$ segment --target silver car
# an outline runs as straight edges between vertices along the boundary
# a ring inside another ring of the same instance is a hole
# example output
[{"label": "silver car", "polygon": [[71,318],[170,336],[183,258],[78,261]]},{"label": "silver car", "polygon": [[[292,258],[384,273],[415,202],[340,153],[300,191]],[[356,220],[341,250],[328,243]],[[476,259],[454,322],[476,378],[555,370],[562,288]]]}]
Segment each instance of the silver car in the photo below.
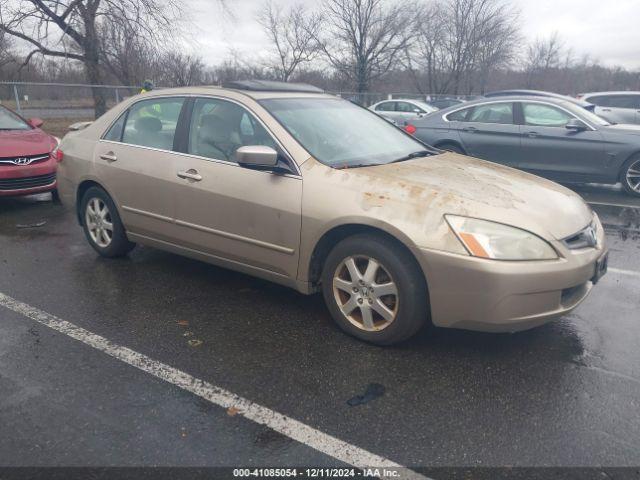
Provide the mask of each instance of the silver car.
[{"label": "silver car", "polygon": [[600,92],[581,94],[579,98],[595,105],[595,113],[612,123],[629,124],[640,124],[640,92],[630,92],[621,91],[617,92]]},{"label": "silver car", "polygon": [[408,122],[434,112],[439,109],[421,101],[410,99],[395,99],[382,101],[370,106],[369,109],[401,126]]}]

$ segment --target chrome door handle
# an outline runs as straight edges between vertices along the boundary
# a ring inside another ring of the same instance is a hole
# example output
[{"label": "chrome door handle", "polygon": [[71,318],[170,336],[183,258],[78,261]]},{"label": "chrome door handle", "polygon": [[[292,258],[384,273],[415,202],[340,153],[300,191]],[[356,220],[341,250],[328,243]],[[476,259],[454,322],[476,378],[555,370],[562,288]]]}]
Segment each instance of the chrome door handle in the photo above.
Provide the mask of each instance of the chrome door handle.
[{"label": "chrome door handle", "polygon": [[194,169],[190,169],[186,171],[179,171],[178,170],[177,175],[179,178],[188,179],[195,181],[200,181],[202,180],[202,176]]},{"label": "chrome door handle", "polygon": [[477,128],[473,127],[465,127],[464,126],[463,131],[471,133],[473,133],[477,132]]},{"label": "chrome door handle", "polygon": [[110,153],[101,154],[99,155],[101,159],[111,162],[115,162],[117,160],[117,156],[112,152],[108,152]]},{"label": "chrome door handle", "polygon": [[526,133],[526,135],[530,138],[537,138],[539,136],[538,132],[532,132],[534,131]]}]

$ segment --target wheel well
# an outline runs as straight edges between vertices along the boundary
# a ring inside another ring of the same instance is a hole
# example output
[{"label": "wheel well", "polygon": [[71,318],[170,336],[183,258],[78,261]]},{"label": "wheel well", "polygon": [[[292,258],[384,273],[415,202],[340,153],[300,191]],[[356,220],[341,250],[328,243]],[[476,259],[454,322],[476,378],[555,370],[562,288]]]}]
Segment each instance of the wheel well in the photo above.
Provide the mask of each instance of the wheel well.
[{"label": "wheel well", "polygon": [[84,195],[89,188],[94,187],[103,188],[100,184],[94,181],[90,180],[86,180],[81,182],[77,189],[76,196],[76,212],[79,224],[83,226],[83,220],[82,215],[80,211],[81,207],[80,203]]},{"label": "wheel well", "polygon": [[309,275],[309,283],[316,288],[321,279],[322,271],[325,261],[331,250],[337,243],[348,237],[359,234],[367,233],[376,236],[385,238],[393,242],[399,248],[403,250],[412,258],[426,283],[427,282],[423,272],[413,253],[405,244],[392,235],[380,229],[371,226],[358,224],[348,224],[335,227],[324,234],[315,246],[310,262]]},{"label": "wheel well", "polygon": [[618,173],[618,179],[622,182],[626,181],[624,177],[623,179],[623,176],[625,172],[625,168],[632,160],[636,158],[640,158],[640,151],[636,151],[627,157],[622,163],[620,167],[620,169]]},{"label": "wheel well", "polygon": [[453,140],[445,140],[435,144],[434,147],[441,149],[443,149],[443,147],[447,145],[451,145],[456,147],[465,152],[465,150],[462,145],[458,142]]}]

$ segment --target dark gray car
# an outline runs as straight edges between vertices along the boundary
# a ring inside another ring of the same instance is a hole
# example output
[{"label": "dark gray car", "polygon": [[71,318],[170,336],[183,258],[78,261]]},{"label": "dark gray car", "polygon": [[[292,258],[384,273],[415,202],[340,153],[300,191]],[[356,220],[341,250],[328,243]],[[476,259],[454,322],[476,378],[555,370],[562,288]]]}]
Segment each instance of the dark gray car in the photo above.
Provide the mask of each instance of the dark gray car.
[{"label": "dark gray car", "polygon": [[465,154],[528,171],[558,181],[568,183],[585,183],[589,182],[615,184],[620,181],[628,193],[640,196],[640,126],[623,124],[613,125],[594,114],[567,101],[543,97],[518,96],[473,101],[460,106],[452,107],[411,122],[416,129],[415,135],[424,142],[439,148]]}]

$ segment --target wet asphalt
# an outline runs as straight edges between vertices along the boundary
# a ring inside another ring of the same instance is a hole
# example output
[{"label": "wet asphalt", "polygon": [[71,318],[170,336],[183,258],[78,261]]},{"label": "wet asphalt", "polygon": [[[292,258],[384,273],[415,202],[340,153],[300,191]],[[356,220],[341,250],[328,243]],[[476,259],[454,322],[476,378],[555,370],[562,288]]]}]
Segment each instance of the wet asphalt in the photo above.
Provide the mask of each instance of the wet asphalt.
[{"label": "wet asphalt", "polygon": [[[100,259],[86,242],[73,214],[50,202],[47,195],[17,199],[0,199],[0,292],[80,326],[109,339],[291,417],[349,443],[408,466],[640,466],[640,202],[613,190],[581,189],[605,224],[611,251],[609,272],[577,310],[559,321],[518,334],[488,334],[440,329],[428,330],[403,345],[384,348],[364,344],[344,335],[334,326],[319,296],[306,296],[260,280],[150,248],[138,247],[126,259]],[[7,309],[0,306],[0,466],[235,466],[340,465],[337,461],[306,446],[216,406]],[[375,399],[352,406],[347,402],[373,386]]]}]

